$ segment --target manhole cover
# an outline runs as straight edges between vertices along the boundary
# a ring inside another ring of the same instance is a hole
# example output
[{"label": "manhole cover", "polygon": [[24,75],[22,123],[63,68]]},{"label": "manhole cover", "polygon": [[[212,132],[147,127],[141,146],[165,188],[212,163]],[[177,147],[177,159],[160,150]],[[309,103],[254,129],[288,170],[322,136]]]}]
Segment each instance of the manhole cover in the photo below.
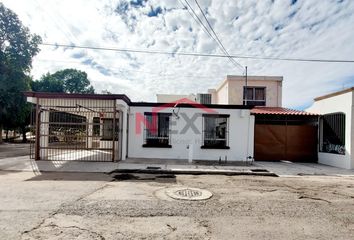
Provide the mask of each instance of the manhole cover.
[{"label": "manhole cover", "polygon": [[208,199],[212,197],[212,193],[209,191],[202,189],[193,188],[183,187],[177,187],[175,188],[170,188],[165,190],[165,193],[170,197],[174,199],[185,200],[192,200],[190,201],[203,200]]}]

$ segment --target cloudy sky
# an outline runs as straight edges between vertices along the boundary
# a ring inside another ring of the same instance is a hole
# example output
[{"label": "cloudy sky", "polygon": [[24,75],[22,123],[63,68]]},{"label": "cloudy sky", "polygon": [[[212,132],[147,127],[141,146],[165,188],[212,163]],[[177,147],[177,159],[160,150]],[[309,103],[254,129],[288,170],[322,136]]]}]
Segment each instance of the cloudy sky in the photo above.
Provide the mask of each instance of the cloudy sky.
[{"label": "cloudy sky", "polygon": [[[6,6],[18,14],[21,20],[32,32],[40,35],[45,43],[69,44],[106,47],[220,54],[220,48],[191,16],[186,8],[180,3],[185,0],[151,0],[147,1],[139,0],[132,1],[124,0],[2,0]],[[228,1],[214,0],[197,0],[221,41],[230,54],[295,58],[346,59],[354,59],[354,0],[261,0],[232,0]],[[41,46],[41,51],[34,60],[32,74],[36,80],[44,73],[70,67],[86,71],[97,92],[107,90],[113,93],[126,93],[133,101],[156,101],[156,93],[175,93],[186,94],[206,91],[217,86],[228,75],[238,75],[243,73],[226,59],[169,55],[156,55],[94,50],[61,48]],[[249,75],[284,75],[283,92],[283,106],[302,109],[311,104],[313,98],[319,95],[354,85],[354,63],[314,63],[236,59],[242,66],[248,66]],[[187,0],[195,12],[202,18],[201,13],[194,0]]]}]

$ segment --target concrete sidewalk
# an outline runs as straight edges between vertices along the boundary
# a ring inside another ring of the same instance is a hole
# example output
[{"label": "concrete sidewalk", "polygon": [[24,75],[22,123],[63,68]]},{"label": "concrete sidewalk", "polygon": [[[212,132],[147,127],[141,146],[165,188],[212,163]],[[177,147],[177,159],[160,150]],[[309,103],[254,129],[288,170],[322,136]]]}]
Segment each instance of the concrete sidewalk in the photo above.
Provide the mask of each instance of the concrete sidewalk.
[{"label": "concrete sidewalk", "polygon": [[273,172],[279,176],[301,176],[312,175],[333,176],[354,176],[354,170],[343,169],[317,163],[304,163],[284,161],[276,162],[272,162],[258,161],[253,164],[260,168],[264,168],[271,172]]},{"label": "concrete sidewalk", "polygon": [[179,172],[185,174],[218,174],[235,175],[239,174],[250,175],[260,175],[264,174],[266,169],[270,173],[274,173],[279,176],[327,175],[330,176],[354,176],[354,171],[313,163],[295,163],[283,161],[284,162],[255,162],[251,165],[245,166],[236,166],[212,164],[207,165],[199,164],[188,164],[188,162],[181,160],[153,160],[149,161],[145,159],[143,160],[129,160],[118,162],[89,162],[67,161],[35,161],[26,156],[14,157],[0,159],[0,170],[7,171],[21,171],[40,172],[44,171],[51,172],[99,172],[104,173],[111,172],[118,169],[122,172],[135,172],[133,171],[153,172],[157,170],[173,171],[175,173]]},{"label": "concrete sidewalk", "polygon": [[188,162],[182,160],[180,165],[177,161],[166,160],[164,165],[161,160],[145,161],[139,163],[135,160],[131,162],[129,160],[118,162],[97,162],[63,161],[35,161],[27,156],[20,156],[22,157],[17,157],[2,159],[0,161],[0,170],[11,171],[28,171],[39,172],[43,171],[48,172],[98,172],[105,173],[117,170],[121,172],[136,172],[153,173],[162,172],[178,174],[217,174],[240,175],[275,175],[268,173],[266,169],[261,169],[258,167],[253,165],[245,166],[232,166],[214,165],[188,164]]}]

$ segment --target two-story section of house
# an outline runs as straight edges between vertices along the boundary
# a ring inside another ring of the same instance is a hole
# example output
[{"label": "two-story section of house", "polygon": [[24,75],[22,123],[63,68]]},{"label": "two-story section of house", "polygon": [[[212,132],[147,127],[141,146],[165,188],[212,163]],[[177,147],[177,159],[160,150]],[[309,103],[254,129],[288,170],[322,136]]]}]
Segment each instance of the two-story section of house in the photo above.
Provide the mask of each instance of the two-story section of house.
[{"label": "two-story section of house", "polygon": [[282,107],[282,86],[283,76],[248,76],[246,81],[246,76],[231,75],[227,75],[225,80],[215,89],[209,89],[208,92],[212,95],[212,104],[229,104],[248,105],[257,106],[278,107]]},{"label": "two-story section of house", "polygon": [[208,92],[211,96],[211,102],[214,104],[233,104],[254,106],[250,113],[255,116],[254,139],[254,159],[266,161],[286,160],[293,161],[308,161],[313,162],[317,160],[317,115],[305,112],[282,107],[282,90],[283,76],[247,76],[243,76],[227,75],[226,77],[216,89],[209,89]]}]

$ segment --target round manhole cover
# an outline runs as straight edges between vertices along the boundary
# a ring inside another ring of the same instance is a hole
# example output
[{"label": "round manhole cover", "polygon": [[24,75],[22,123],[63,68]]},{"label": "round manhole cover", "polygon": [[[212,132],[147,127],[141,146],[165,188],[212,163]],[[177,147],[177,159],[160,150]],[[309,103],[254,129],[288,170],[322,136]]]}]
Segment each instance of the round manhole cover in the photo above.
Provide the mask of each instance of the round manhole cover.
[{"label": "round manhole cover", "polygon": [[190,201],[203,200],[208,199],[212,197],[212,193],[209,191],[203,189],[184,187],[178,187],[174,188],[170,188],[165,190],[165,193],[170,197],[174,199],[185,200],[192,200]]}]

